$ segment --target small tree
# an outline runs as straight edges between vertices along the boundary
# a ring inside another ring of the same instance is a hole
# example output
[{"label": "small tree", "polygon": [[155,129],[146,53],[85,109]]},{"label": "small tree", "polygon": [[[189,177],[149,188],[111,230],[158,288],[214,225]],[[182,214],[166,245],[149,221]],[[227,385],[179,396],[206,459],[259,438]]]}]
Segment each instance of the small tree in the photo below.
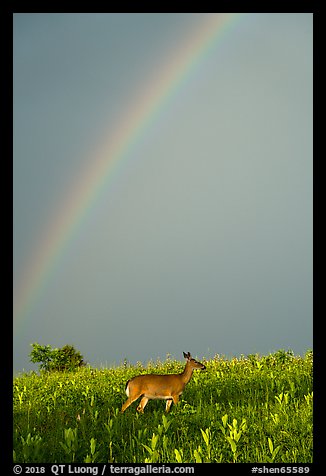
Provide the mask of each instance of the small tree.
[{"label": "small tree", "polygon": [[53,348],[49,345],[45,345],[43,346],[37,343],[31,344],[33,348],[30,354],[30,360],[34,363],[40,363],[40,369],[48,371],[54,370],[55,371],[71,371],[85,365],[84,359],[80,352],[75,349],[72,345],[66,345],[61,348]]}]

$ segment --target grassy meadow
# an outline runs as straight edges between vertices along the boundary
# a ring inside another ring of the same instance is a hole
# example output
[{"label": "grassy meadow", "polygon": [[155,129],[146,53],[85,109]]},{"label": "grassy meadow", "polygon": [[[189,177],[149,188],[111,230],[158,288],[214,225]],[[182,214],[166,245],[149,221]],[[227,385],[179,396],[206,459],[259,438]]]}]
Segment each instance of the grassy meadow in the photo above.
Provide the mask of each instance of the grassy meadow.
[{"label": "grassy meadow", "polygon": [[312,463],[313,431],[312,415],[313,397],[312,366],[313,355],[310,351],[303,357],[282,350],[267,356],[252,355],[229,359],[219,356],[211,360],[200,360],[208,367],[205,372],[195,371],[177,406],[172,405],[170,413],[165,414],[165,400],[150,400],[143,415],[136,412],[138,401],[133,403],[124,414],[120,413],[122,403],[126,400],[125,383],[129,378],[142,373],[181,373],[185,364],[168,358],[163,362],[157,361],[133,366],[126,363],[120,367],[99,369],[86,367],[74,372],[47,372],[22,374],[14,378],[13,387],[14,402],[13,457],[15,463],[70,463],[74,462],[157,463],[243,462]]}]

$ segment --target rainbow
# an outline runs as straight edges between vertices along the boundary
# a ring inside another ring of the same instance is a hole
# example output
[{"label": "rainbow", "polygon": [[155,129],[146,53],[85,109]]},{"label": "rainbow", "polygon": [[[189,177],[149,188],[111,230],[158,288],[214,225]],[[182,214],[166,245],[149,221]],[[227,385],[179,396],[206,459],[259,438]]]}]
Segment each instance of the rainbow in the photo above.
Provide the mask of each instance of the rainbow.
[{"label": "rainbow", "polygon": [[197,68],[211,50],[239,20],[242,14],[220,14],[212,13],[200,15],[200,25],[194,29],[193,27],[185,39],[168,57],[160,70],[154,73],[142,91],[138,91],[134,101],[122,115],[115,128],[92,155],[86,167],[81,172],[67,194],[57,208],[57,212],[46,227],[35,252],[31,256],[30,262],[26,264],[18,280],[14,284],[14,331],[22,319],[29,314],[48,281],[64,251],[73,238],[105,188],[112,182],[119,169],[126,164],[131,157],[133,148],[143,135],[149,125],[153,123],[167,103]]}]

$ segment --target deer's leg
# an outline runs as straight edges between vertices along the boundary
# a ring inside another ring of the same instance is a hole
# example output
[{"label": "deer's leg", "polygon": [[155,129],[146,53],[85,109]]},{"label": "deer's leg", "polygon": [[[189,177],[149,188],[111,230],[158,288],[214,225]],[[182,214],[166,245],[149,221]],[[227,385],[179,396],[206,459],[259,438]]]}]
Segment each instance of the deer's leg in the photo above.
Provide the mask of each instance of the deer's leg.
[{"label": "deer's leg", "polygon": [[141,413],[143,413],[145,407],[148,402],[149,398],[148,398],[144,396],[141,400],[137,408],[137,411]]},{"label": "deer's leg", "polygon": [[135,397],[128,397],[128,398],[124,404],[122,405],[121,412],[122,413],[139,397],[139,395]]},{"label": "deer's leg", "polygon": [[166,402],[166,407],[165,411],[168,412],[170,411],[170,408],[172,404],[173,400],[171,399],[167,399]]},{"label": "deer's leg", "polygon": [[172,397],[173,399],[173,403],[176,405],[179,401],[179,395],[176,395]]}]

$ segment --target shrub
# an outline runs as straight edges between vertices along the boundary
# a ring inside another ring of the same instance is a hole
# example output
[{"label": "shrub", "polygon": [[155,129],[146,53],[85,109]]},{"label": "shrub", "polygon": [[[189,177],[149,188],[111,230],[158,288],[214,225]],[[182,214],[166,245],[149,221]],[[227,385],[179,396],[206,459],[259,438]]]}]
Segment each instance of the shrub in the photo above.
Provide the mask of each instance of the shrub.
[{"label": "shrub", "polygon": [[80,352],[75,349],[73,345],[66,345],[61,348],[53,348],[49,345],[41,345],[37,343],[32,344],[33,349],[30,354],[31,362],[36,363],[40,363],[40,369],[47,371],[72,371],[77,369],[77,368],[85,365],[84,359]]}]

